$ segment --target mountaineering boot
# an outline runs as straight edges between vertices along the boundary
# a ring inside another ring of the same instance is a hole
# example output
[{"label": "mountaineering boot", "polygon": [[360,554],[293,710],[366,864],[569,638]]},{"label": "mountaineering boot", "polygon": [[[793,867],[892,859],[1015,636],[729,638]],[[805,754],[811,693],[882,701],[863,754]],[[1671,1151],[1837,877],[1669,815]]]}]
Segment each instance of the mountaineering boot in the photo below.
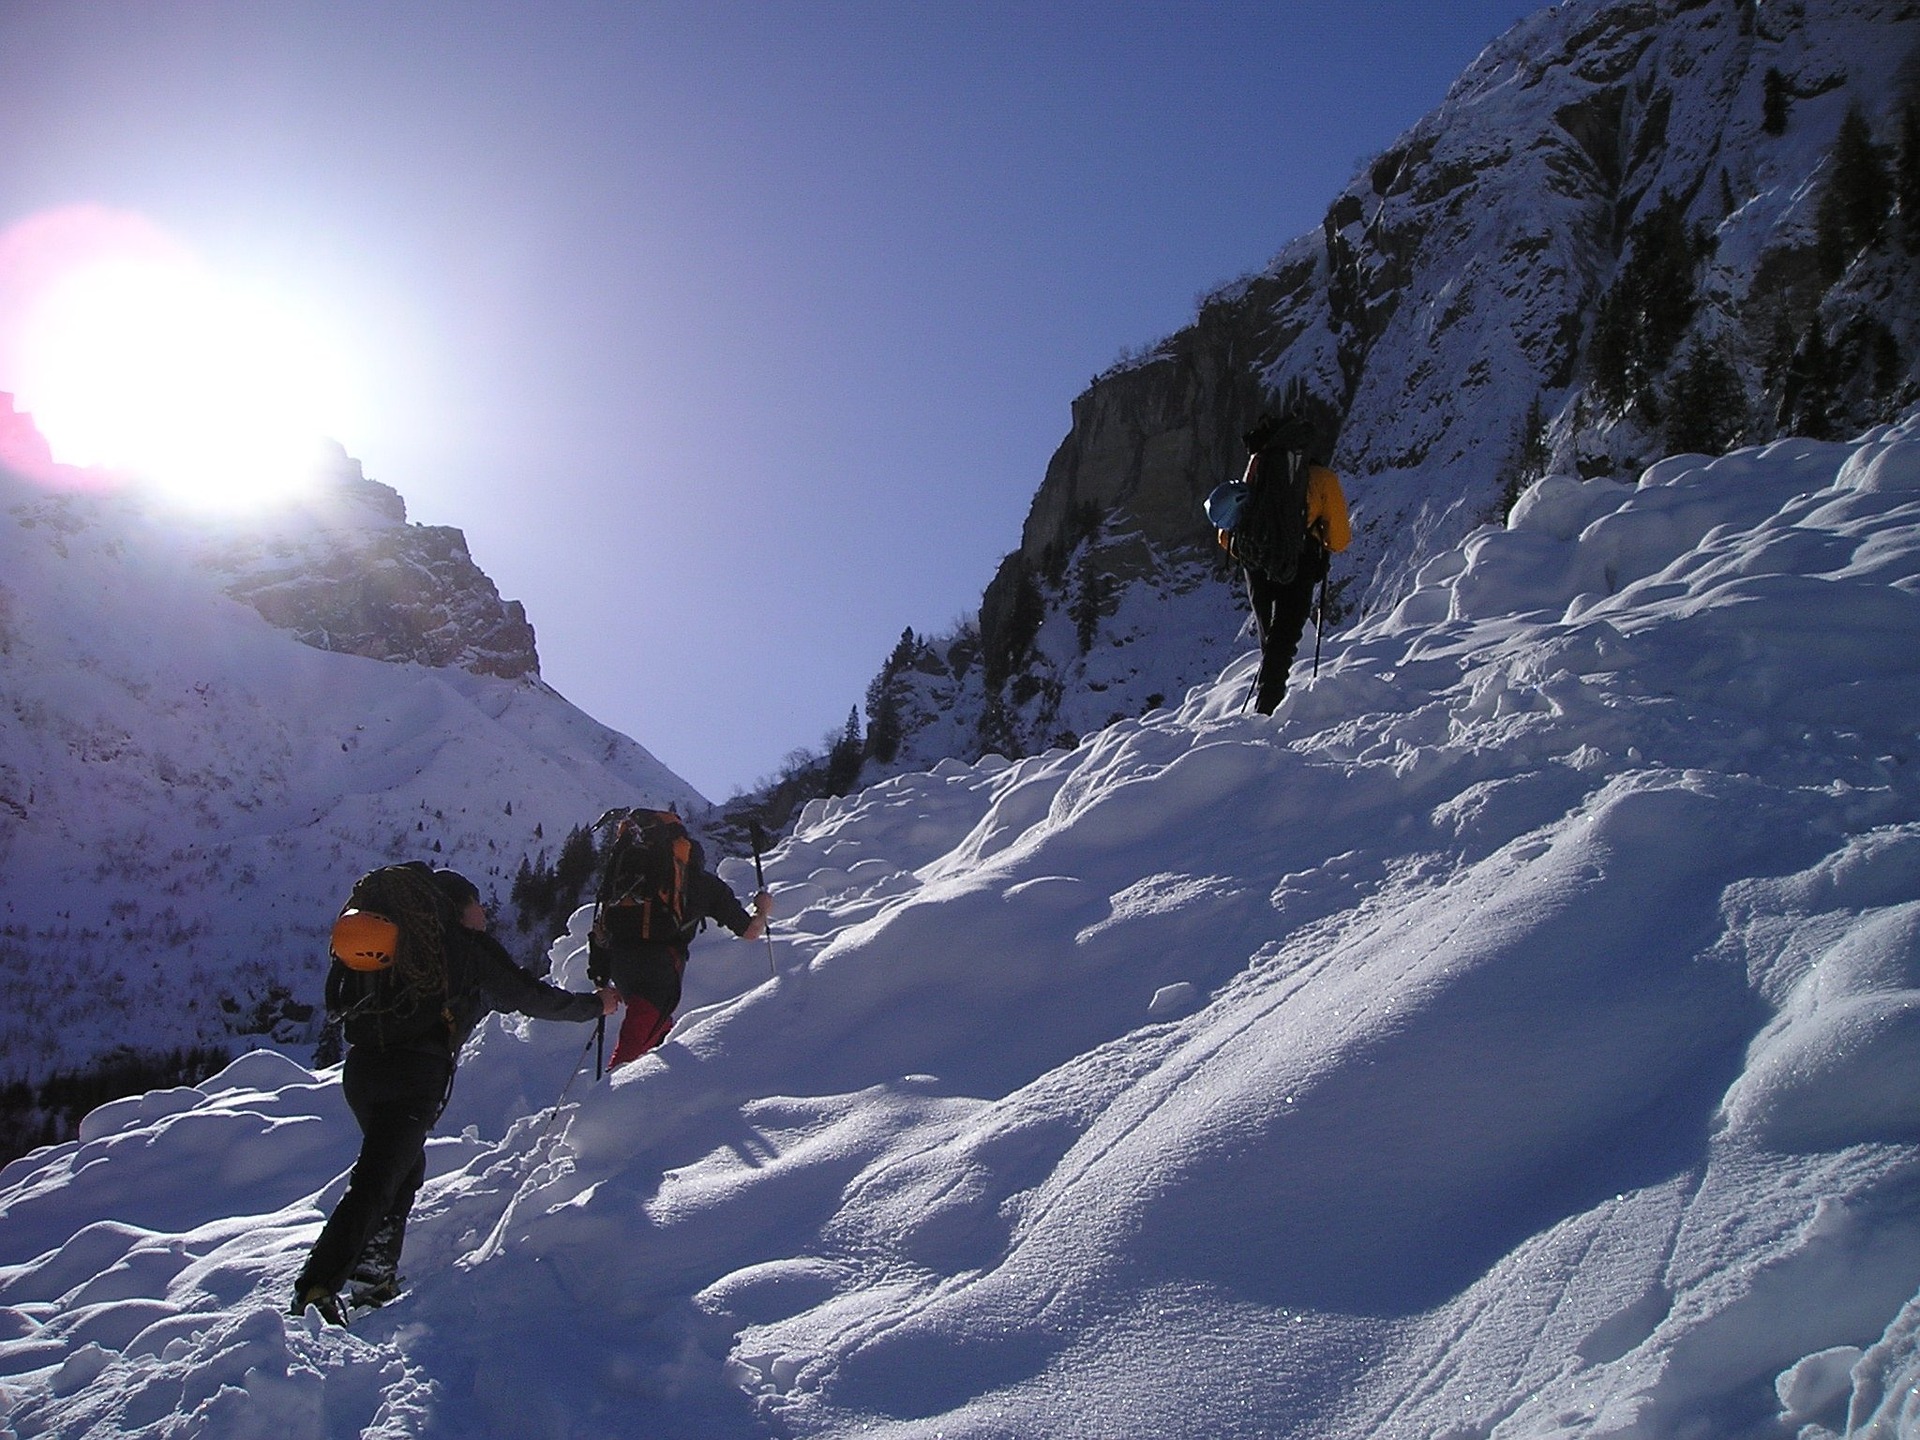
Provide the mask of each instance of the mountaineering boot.
[{"label": "mountaineering boot", "polygon": [[403,1278],[395,1276],[379,1282],[367,1283],[357,1281],[350,1284],[346,1298],[348,1306],[353,1309],[371,1309],[378,1308],[398,1298],[403,1292]]},{"label": "mountaineering boot", "polygon": [[399,1259],[404,1240],[406,1216],[401,1214],[388,1216],[374,1232],[365,1245],[349,1276],[351,1285],[362,1288],[392,1287],[395,1281]]},{"label": "mountaineering boot", "polygon": [[296,1317],[303,1316],[308,1307],[316,1309],[327,1324],[344,1327],[347,1323],[346,1310],[339,1296],[323,1285],[312,1285],[301,1289],[297,1287],[294,1301],[289,1312]]},{"label": "mountaineering boot", "polygon": [[350,1275],[346,1295],[348,1305],[353,1309],[376,1308],[396,1298],[402,1289],[397,1269],[404,1238],[406,1214],[389,1216],[369,1239]]}]

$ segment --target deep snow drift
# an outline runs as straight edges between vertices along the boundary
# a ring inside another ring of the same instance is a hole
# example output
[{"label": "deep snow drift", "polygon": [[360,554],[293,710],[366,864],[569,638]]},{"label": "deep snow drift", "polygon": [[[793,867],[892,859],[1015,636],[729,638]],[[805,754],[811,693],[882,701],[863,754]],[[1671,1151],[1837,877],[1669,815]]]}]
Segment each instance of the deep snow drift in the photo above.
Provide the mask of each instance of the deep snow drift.
[{"label": "deep snow drift", "polygon": [[[1549,479],[1498,530],[1432,563],[1401,607],[1339,638],[1273,721],[1240,714],[1252,657],[1172,707],[1023,763],[947,764],[811,810],[768,867],[781,907],[775,952],[709,934],[695,950],[692,1004],[668,1045],[607,1084],[567,1080],[587,1031],[496,1018],[472,1042],[408,1243],[412,1293],[343,1333],[280,1310],[357,1141],[332,1073],[260,1051],[203,1086],[117,1102],[90,1116],[80,1142],[36,1153],[0,1173],[0,1379],[12,1436],[668,1435],[1549,1437],[1920,1433],[1920,851],[1915,712],[1920,676],[1920,422],[1847,445],[1791,441],[1717,460],[1669,459],[1634,485]],[[556,963],[579,984],[581,916]]]}]

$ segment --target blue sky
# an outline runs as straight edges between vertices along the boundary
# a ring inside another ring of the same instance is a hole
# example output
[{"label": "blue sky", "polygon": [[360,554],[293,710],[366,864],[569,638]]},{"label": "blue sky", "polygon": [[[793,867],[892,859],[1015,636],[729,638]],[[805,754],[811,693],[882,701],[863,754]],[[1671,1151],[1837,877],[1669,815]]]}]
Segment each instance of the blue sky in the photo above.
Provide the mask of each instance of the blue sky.
[{"label": "blue sky", "polygon": [[213,1],[0,8],[0,118],[12,159],[0,181],[0,227],[62,204],[97,203],[146,215],[218,265],[273,278],[324,307],[351,341],[368,403],[337,427],[368,473],[402,491],[416,520],[463,527],[476,560],[534,620],[547,681],[719,800],[840,726],[903,627],[938,631],[974,608],[1068,425],[1071,400],[1116,356],[1185,324],[1200,292],[1260,265],[1319,216],[1358,166],[1439,102],[1453,77],[1530,6],[1524,3],[1164,4],[265,4]]}]

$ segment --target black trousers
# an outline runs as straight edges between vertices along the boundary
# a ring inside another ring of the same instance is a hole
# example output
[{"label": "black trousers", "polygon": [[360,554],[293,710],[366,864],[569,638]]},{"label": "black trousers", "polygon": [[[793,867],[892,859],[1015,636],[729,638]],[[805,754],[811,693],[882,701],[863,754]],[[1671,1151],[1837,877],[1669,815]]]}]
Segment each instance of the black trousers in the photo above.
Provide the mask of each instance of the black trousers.
[{"label": "black trousers", "polygon": [[686,951],[661,943],[641,943],[630,947],[614,946],[607,951],[607,967],[613,984],[624,998],[641,997],[653,1004],[663,1016],[671,1016],[680,1003],[684,969],[687,959]]},{"label": "black trousers", "polygon": [[1246,587],[1261,644],[1262,658],[1254,704],[1257,713],[1271,714],[1285,696],[1288,675],[1312,607],[1315,587],[1327,572],[1325,553],[1305,555],[1293,580],[1282,584],[1250,566],[1245,569]]},{"label": "black trousers", "polygon": [[[337,1293],[357,1271],[372,1279],[379,1270],[390,1280],[398,1260],[408,1213],[425,1176],[425,1143],[448,1098],[454,1067],[452,1054],[434,1049],[379,1050],[357,1045],[349,1050],[343,1072],[343,1091],[364,1136],[346,1191],[323,1228],[295,1286],[300,1295],[316,1285]],[[379,1254],[367,1253],[377,1235]]]}]

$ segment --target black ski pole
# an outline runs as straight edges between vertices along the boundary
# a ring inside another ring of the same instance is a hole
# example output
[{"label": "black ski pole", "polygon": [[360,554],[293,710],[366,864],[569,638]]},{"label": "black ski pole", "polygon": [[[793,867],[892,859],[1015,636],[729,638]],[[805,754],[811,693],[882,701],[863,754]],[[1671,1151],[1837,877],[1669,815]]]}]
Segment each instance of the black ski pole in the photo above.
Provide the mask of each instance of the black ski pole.
[{"label": "black ski pole", "polygon": [[1312,675],[1316,680],[1320,656],[1324,625],[1324,608],[1327,577],[1323,575],[1319,588],[1315,612],[1316,644]]},{"label": "black ski pole", "polygon": [[1254,595],[1251,569],[1242,567],[1256,636],[1261,648],[1261,662],[1256,668],[1239,712],[1244,715],[1252,705],[1258,688],[1261,670],[1265,669],[1266,627],[1262,620],[1260,609]]},{"label": "black ski pole", "polygon": [[567,1079],[549,1110],[547,1118],[532,1142],[535,1146],[543,1141],[551,1130],[576,1079],[583,1069],[588,1051],[594,1044],[593,1038],[589,1037]]},{"label": "black ski pole", "polygon": [[606,1023],[606,1016],[604,1012],[598,1019],[596,1027],[596,1069],[595,1076],[596,1084],[604,1075],[604,1042]]},{"label": "black ski pole", "polygon": [[[762,851],[765,846],[766,836],[758,820],[750,820],[750,831],[758,891],[765,892],[766,888],[762,860]],[[770,921],[763,921],[763,935],[766,941],[769,958],[770,976],[778,976],[771,939]]]},{"label": "black ski pole", "polygon": [[[581,1053],[554,1103],[554,1109],[556,1113],[570,1091],[575,1080],[582,1071],[585,1063],[587,1049],[584,1045]],[[590,1038],[587,1043],[590,1047],[593,1042]]]}]

